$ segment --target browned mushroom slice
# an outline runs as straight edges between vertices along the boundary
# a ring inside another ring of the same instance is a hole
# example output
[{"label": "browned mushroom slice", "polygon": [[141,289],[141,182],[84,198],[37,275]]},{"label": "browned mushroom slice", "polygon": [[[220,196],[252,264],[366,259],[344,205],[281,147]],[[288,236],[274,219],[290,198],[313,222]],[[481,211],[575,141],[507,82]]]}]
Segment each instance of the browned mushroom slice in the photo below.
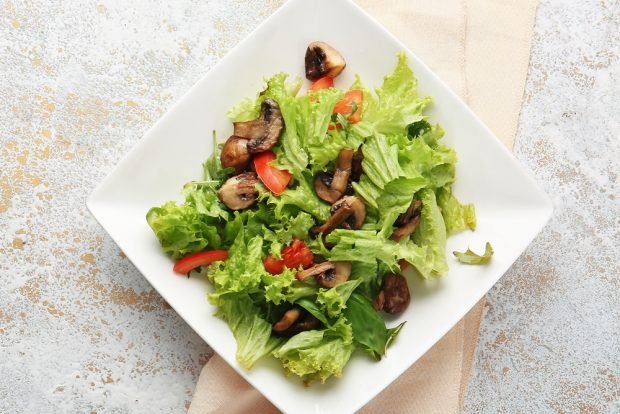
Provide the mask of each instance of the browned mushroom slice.
[{"label": "browned mushroom slice", "polygon": [[363,172],[362,162],[364,158],[362,151],[358,149],[355,153],[352,160],[352,164],[351,171],[350,180],[356,182],[360,179]]},{"label": "browned mushroom slice", "polygon": [[308,312],[303,312],[301,317],[289,328],[280,334],[287,336],[293,336],[301,332],[316,329],[320,327],[320,321]]},{"label": "browned mushroom slice", "polygon": [[259,137],[251,139],[248,144],[248,151],[251,153],[257,153],[267,151],[277,144],[278,140],[283,128],[284,123],[279,106],[275,100],[267,98],[263,102],[261,108],[261,118],[265,123],[265,131],[263,135]]},{"label": "browned mushroom slice", "polygon": [[400,225],[392,234],[390,238],[395,241],[399,241],[403,238],[410,235],[415,231],[418,226],[420,222],[420,218],[422,203],[420,200],[414,200],[411,204],[406,212],[400,215],[396,222],[397,225]]},{"label": "browned mushroom slice", "polygon": [[240,137],[248,139],[256,139],[261,137],[265,134],[267,125],[263,118],[244,122],[233,122],[234,130],[234,135]]},{"label": "browned mushroom slice", "polygon": [[247,149],[247,139],[235,136],[229,137],[224,146],[220,155],[221,164],[223,168],[227,168],[231,167],[235,169],[235,175],[246,169],[250,160],[250,155]]},{"label": "browned mushroom slice", "polygon": [[302,309],[296,307],[287,311],[279,321],[272,326],[272,330],[277,334],[283,336],[292,336],[304,331],[315,329],[320,326],[320,321],[308,312]]},{"label": "browned mushroom slice", "polygon": [[331,288],[347,281],[351,273],[351,262],[334,262],[335,264],[334,268],[326,271],[315,276],[318,283],[322,286],[327,288]]},{"label": "browned mushroom slice", "polygon": [[299,318],[301,316],[301,312],[299,308],[294,308],[285,312],[282,318],[272,326],[273,331],[280,333],[285,331],[291,327]]},{"label": "browned mushroom slice", "polygon": [[365,206],[361,200],[355,196],[345,196],[332,205],[331,210],[331,216],[329,220],[322,225],[314,227],[311,231],[316,234],[320,233],[327,234],[342,224],[342,228],[351,229],[359,229],[363,224],[366,214]]},{"label": "browned mushroom slice", "polygon": [[400,215],[396,222],[396,224],[400,226],[408,223],[414,217],[419,215],[421,210],[422,204],[421,200],[414,199],[411,203],[406,212]]},{"label": "browned mushroom slice", "polygon": [[309,44],[305,56],[305,68],[306,78],[312,81],[315,81],[325,76],[336,77],[344,70],[346,63],[342,55],[335,49],[327,43],[319,41],[316,41]]},{"label": "browned mushroom slice", "polygon": [[331,188],[335,190],[340,192],[341,194],[345,192],[351,172],[353,155],[354,153],[351,148],[345,148],[340,151],[336,164],[336,167],[332,181]]},{"label": "browned mushroom slice", "polygon": [[247,172],[229,178],[222,186],[218,192],[218,195],[221,201],[229,208],[233,210],[237,210],[247,208],[256,202],[258,196],[258,192],[255,187],[258,182],[257,174],[253,172]]},{"label": "browned mushroom slice", "polygon": [[330,203],[334,203],[336,201],[342,196],[342,192],[334,190],[331,186],[333,179],[332,175],[324,172],[317,174],[315,180],[315,189],[317,194],[319,198]]},{"label": "browned mushroom slice", "polygon": [[343,228],[354,229],[359,229],[362,225],[366,216],[366,211],[365,206],[359,198],[355,196],[345,196],[332,205],[330,211],[334,216],[338,210],[344,207],[348,208],[350,211],[345,223],[343,223]]},{"label": "browned mushroom slice", "polygon": [[296,274],[297,280],[304,281],[311,277],[316,276],[329,270],[335,269],[335,263],[326,261],[322,263],[317,264],[309,268],[299,272]]},{"label": "browned mushroom slice", "polygon": [[402,312],[408,307],[410,300],[410,293],[406,279],[402,275],[392,274],[388,274],[384,276],[382,289],[373,303],[373,306],[378,310],[383,310],[390,314],[394,314]]},{"label": "browned mushroom slice", "polygon": [[391,235],[390,239],[398,242],[403,238],[410,235],[415,231],[418,226],[420,222],[420,216],[416,216],[408,223],[402,226],[397,228]]}]

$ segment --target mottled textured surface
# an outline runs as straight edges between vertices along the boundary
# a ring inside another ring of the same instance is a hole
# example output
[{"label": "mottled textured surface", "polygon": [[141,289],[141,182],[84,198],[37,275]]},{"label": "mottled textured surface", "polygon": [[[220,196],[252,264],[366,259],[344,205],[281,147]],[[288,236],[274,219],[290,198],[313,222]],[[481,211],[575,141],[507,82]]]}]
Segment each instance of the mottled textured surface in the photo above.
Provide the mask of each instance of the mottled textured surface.
[{"label": "mottled textured surface", "polygon": [[[152,289],[87,212],[84,203],[89,193],[158,117],[233,46],[276,8],[282,1],[178,1],[166,6],[154,1],[101,1],[47,2],[0,2],[0,165],[0,412],[182,412],[190,399],[197,376],[211,351]],[[517,157],[532,171],[555,202],[556,214],[549,226],[490,294],[465,408],[467,412],[619,412],[620,322],[619,238],[620,80],[620,7],[617,1],[580,1],[569,8],[560,0],[544,0],[539,8],[529,77],[516,148]]]},{"label": "mottled textured surface", "polygon": [[595,413],[620,412],[620,72],[620,3],[616,1],[573,1],[569,9],[564,1],[542,1],[539,7],[524,103],[514,152],[519,160],[531,171],[553,201],[555,214],[548,226],[489,294],[465,406],[465,412],[505,413],[516,412]]}]

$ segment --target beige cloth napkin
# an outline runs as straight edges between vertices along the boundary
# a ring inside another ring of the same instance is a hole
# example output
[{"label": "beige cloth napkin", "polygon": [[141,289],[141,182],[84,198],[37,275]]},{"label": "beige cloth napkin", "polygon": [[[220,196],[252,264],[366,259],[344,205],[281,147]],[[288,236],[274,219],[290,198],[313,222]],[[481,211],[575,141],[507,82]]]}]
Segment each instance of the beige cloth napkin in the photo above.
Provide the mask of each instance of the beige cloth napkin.
[{"label": "beige cloth napkin", "polygon": [[[537,0],[356,0],[359,4],[412,50],[458,94],[465,100],[508,148],[512,148],[515,135],[529,60],[530,47]],[[455,413],[461,411],[478,336],[480,323],[485,302],[484,297],[466,316],[417,362],[392,384],[362,409],[360,413]],[[279,413],[277,409],[227,365],[219,356],[214,355],[201,371],[189,414],[223,413],[230,414],[255,413]]]}]

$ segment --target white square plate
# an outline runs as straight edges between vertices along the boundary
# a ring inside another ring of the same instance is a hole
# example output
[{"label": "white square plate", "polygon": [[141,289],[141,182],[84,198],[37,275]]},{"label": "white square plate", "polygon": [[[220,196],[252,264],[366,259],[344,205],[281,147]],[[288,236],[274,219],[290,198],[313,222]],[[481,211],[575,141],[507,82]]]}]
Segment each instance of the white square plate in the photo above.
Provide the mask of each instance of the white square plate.
[{"label": "white square plate", "polygon": [[[523,251],[551,216],[552,208],[547,198],[506,149],[456,95],[443,83],[407,48],[350,1],[316,0],[290,0],[226,56],[159,120],[93,193],[87,207],[134,264],[165,299],[209,345],[248,381],[285,413],[344,413],[356,411],[393,381],[440,339],[498,280]],[[173,274],[171,260],[161,252],[158,242],[146,222],[145,215],[149,208],[171,199],[180,199],[181,186],[188,181],[201,178],[201,164],[212,151],[211,130],[216,129],[221,140],[233,133],[225,112],[244,97],[252,96],[263,88],[263,78],[280,71],[303,76],[306,44],[322,39],[340,50],[347,62],[347,69],[337,80],[337,86],[348,87],[358,72],[367,85],[380,85],[384,75],[394,68],[397,52],[404,50],[418,79],[421,93],[431,95],[435,102],[429,114],[432,121],[440,123],[447,132],[443,142],[456,148],[459,158],[455,192],[462,201],[476,203],[479,229],[473,233],[465,232],[449,239],[448,251],[463,250],[470,246],[482,251],[485,241],[490,241],[496,253],[488,266],[461,266],[449,253],[451,270],[444,278],[426,282],[410,279],[412,301],[407,311],[390,325],[406,319],[407,324],[382,361],[375,362],[362,355],[354,355],[340,378],[306,388],[297,377],[286,377],[274,358],[266,358],[250,372],[243,370],[235,361],[235,341],[225,322],[213,316],[215,309],[206,300],[207,284],[197,278],[189,279]]]}]

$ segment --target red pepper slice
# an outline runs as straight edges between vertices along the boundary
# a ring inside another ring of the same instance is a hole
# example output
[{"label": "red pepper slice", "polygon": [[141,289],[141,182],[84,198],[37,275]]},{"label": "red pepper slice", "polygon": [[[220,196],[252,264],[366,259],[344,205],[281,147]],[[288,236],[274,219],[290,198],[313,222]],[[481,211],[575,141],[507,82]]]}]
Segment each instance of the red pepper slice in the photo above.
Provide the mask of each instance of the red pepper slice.
[{"label": "red pepper slice", "polygon": [[200,266],[205,266],[217,261],[222,261],[228,259],[228,252],[224,250],[213,250],[209,251],[205,251],[189,255],[176,262],[172,270],[177,273],[186,275],[192,270]]},{"label": "red pepper slice", "polygon": [[322,89],[326,89],[332,87],[333,87],[334,83],[333,78],[329,76],[326,76],[319,79],[310,86],[309,91],[316,91]]},{"label": "red pepper slice", "polygon": [[254,165],[256,173],[266,187],[275,194],[278,195],[282,193],[286,188],[292,177],[292,174],[285,170],[280,170],[270,165],[271,162],[276,159],[276,155],[271,151],[266,151],[256,155],[254,158]]}]

